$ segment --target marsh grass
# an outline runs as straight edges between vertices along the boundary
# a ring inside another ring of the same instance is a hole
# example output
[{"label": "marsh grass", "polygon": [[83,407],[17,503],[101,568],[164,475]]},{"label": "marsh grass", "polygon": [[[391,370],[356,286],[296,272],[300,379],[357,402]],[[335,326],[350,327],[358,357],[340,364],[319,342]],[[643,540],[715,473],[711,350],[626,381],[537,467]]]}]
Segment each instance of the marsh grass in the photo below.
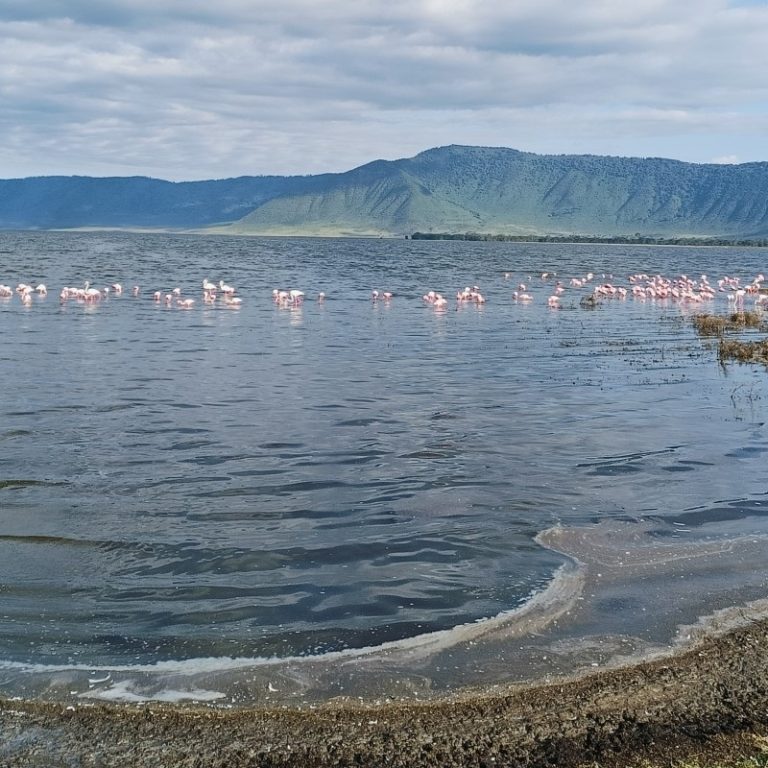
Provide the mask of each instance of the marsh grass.
[{"label": "marsh grass", "polygon": [[710,314],[697,314],[692,317],[692,323],[696,331],[703,336],[721,336],[728,331],[739,331],[749,328],[760,329],[765,327],[763,315],[758,311],[742,311],[726,316]]},{"label": "marsh grass", "polygon": [[711,337],[719,337],[718,350],[718,358],[721,364],[731,361],[746,363],[761,363],[768,366],[768,339],[749,341],[745,341],[725,338],[726,333],[742,331],[746,329],[768,330],[763,313],[759,311],[741,311],[726,316],[713,314],[695,314],[691,319],[692,324],[700,336]]},{"label": "marsh grass", "polygon": [[760,363],[768,365],[768,339],[757,341],[745,341],[721,339],[718,346],[718,357],[721,363],[729,361],[735,361],[745,363]]}]

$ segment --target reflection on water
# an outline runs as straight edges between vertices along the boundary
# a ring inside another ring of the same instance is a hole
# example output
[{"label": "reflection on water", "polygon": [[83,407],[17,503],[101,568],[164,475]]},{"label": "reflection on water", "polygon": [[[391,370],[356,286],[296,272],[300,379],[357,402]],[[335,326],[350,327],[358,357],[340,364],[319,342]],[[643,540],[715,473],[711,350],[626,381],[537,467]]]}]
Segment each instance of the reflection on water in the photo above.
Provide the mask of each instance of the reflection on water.
[{"label": "reflection on water", "polygon": [[[593,310],[579,305],[587,289],[565,288],[558,311],[546,307],[554,271],[562,280],[591,271],[619,283],[635,271],[717,275],[735,271],[747,281],[764,268],[762,250],[657,248],[396,241],[205,238],[190,235],[1,234],[0,283],[45,281],[52,293],[24,308],[16,297],[0,302],[2,400],[0,404],[0,638],[9,688],[20,687],[24,665],[130,667],[208,658],[288,658],[366,648],[445,631],[513,610],[572,574],[570,560],[581,556],[565,546],[542,546],[535,536],[551,526],[566,533],[631,520],[659,521],[622,545],[633,562],[648,556],[647,537],[679,546],[764,534],[765,371],[751,367],[718,367],[715,349],[695,336],[686,317],[693,310],[671,301],[608,300]],[[763,583],[747,568],[727,571],[705,557],[675,576],[657,567],[658,591],[682,608],[653,628],[638,604],[648,593],[626,587],[626,570],[616,570],[615,586],[568,615],[572,628],[658,643],[678,625],[736,600],[757,598]],[[84,283],[140,285],[138,298],[126,293],[89,305],[58,301],[58,286]],[[428,676],[434,689],[483,680],[479,663],[462,657],[461,674],[443,658]],[[477,283],[487,304],[435,310],[420,299],[429,288],[448,295]],[[200,300],[203,278],[234,282],[243,301],[237,312]],[[198,302],[185,312],[151,298],[176,287]],[[300,307],[275,306],[271,290],[291,286],[306,291]],[[535,298],[530,304],[514,303],[510,296],[522,280]],[[392,302],[371,301],[373,289],[393,291]],[[725,298],[717,295],[710,307],[725,310]]]}]

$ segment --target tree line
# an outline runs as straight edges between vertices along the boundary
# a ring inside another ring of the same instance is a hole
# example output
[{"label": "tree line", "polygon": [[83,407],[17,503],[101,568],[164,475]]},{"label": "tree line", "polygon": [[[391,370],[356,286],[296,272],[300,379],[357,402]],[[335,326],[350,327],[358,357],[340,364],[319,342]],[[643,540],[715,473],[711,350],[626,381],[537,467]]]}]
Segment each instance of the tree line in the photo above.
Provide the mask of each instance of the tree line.
[{"label": "tree line", "polygon": [[464,233],[433,233],[415,232],[410,235],[410,239],[419,240],[449,240],[472,241],[512,242],[565,243],[622,244],[703,246],[723,246],[768,247],[768,238],[699,237],[666,237],[642,235],[638,233],[634,235],[618,235],[606,236],[584,235],[517,235],[468,232]]}]

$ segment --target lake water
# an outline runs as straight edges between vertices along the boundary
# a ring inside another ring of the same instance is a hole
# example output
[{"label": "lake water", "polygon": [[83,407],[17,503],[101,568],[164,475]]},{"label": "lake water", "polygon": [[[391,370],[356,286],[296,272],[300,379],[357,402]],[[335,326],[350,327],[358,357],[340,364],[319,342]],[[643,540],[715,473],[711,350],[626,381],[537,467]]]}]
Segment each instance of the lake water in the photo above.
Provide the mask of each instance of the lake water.
[{"label": "lake water", "polygon": [[[182,665],[212,674],[236,658],[240,669],[295,659],[336,659],[446,633],[527,608],[586,554],[535,537],[552,528],[560,538],[591,529],[639,564],[650,541],[684,549],[747,539],[761,554],[766,527],[766,372],[761,366],[718,365],[716,349],[693,332],[689,316],[703,307],[669,300],[607,299],[594,309],[579,303],[601,281],[627,286],[629,274],[740,276],[743,284],[768,267],[766,250],[364,240],[233,238],[154,234],[70,233],[2,233],[0,237],[0,283],[46,282],[50,293],[25,307],[17,296],[0,300],[0,688],[4,693],[60,691],[122,696],[132,669],[144,675]],[[603,632],[664,643],[684,620],[768,593],[754,552],[749,568],[737,552],[725,571],[705,557],[681,576],[656,568],[657,604],[686,606],[663,623],[639,622],[637,585],[619,568],[612,587],[571,627],[571,637]],[[89,281],[99,288],[119,281],[126,290],[95,303],[59,302],[58,290]],[[432,689],[484,681],[481,669],[464,658],[461,672],[431,670]],[[203,304],[204,278],[233,283],[242,305]],[[177,288],[197,301],[190,310],[154,301],[152,293]],[[272,302],[272,288],[298,288],[307,294],[301,306],[281,307]],[[466,285],[479,285],[487,302],[457,305],[452,297]],[[555,272],[566,288],[558,310],[546,306],[556,280],[541,273]],[[421,296],[432,288],[450,297],[446,312],[425,304]],[[528,305],[511,300],[521,281],[535,299]],[[727,312],[725,293],[718,293],[704,311]],[[392,301],[371,301],[371,290],[392,291]],[[586,288],[572,288],[567,281],[595,274]]]}]

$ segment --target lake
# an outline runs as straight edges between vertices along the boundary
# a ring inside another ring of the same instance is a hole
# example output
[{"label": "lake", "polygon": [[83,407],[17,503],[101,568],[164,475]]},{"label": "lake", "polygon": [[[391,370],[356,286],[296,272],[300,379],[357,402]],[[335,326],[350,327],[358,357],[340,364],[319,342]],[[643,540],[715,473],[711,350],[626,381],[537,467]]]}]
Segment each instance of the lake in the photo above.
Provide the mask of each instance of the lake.
[{"label": "lake", "polygon": [[[698,337],[689,320],[694,312],[728,312],[726,290],[701,303],[645,298],[604,298],[593,308],[580,301],[604,282],[630,288],[629,275],[739,277],[743,286],[768,267],[765,249],[223,237],[94,232],[0,234],[0,283],[46,283],[48,296],[0,298],[0,690],[7,695],[71,695],[123,700],[155,698],[252,702],[280,691],[301,701],[351,691],[413,693],[558,671],[666,646],[699,617],[765,597],[766,473],[766,371],[760,366],[719,365],[714,343]],[[557,617],[520,643],[509,644],[510,627],[533,608]],[[87,282],[99,288],[120,282],[125,289],[96,301],[59,300],[59,290]],[[202,302],[204,279],[232,283],[241,305]],[[304,291],[302,304],[275,304],[274,288]],[[477,285],[486,302],[455,302],[456,291]],[[444,293],[449,303],[442,311],[421,299],[430,289]],[[196,302],[187,309],[163,297],[175,288]],[[420,646],[418,672],[398,655]],[[558,280],[563,284],[559,308],[546,304]],[[363,658],[368,671],[345,671],[350,660]],[[514,301],[521,282],[533,301]],[[392,292],[392,300],[372,300],[372,290]],[[445,662],[461,646],[461,663]],[[594,275],[582,288],[569,281]],[[550,667],[557,647],[563,663]],[[437,637],[440,650],[423,650]]]}]

